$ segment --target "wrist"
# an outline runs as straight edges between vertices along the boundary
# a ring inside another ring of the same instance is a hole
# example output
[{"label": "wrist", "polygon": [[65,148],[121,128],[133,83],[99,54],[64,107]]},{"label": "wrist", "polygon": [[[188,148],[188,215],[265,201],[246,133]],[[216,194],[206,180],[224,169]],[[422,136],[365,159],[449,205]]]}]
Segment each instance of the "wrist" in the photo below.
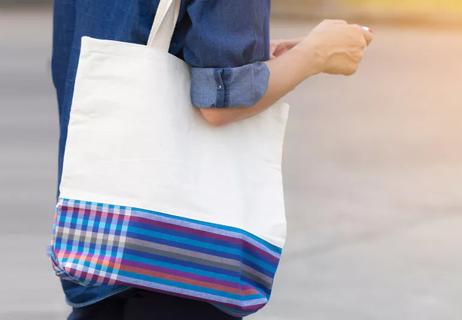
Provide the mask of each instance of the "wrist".
[{"label": "wrist", "polygon": [[322,52],[316,44],[306,41],[304,41],[299,44],[293,48],[294,54],[298,56],[301,62],[301,66],[308,77],[324,72],[324,68],[326,59]]}]

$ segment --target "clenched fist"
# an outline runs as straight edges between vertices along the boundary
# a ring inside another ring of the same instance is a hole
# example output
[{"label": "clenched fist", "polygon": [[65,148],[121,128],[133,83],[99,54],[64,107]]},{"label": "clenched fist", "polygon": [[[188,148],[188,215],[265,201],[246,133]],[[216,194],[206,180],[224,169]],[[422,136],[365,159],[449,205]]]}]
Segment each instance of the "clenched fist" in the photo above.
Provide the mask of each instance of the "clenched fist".
[{"label": "clenched fist", "polygon": [[325,20],[313,29],[309,35],[301,40],[294,48],[298,50],[303,50],[307,56],[314,57],[317,61],[317,71],[320,73],[351,75],[356,72],[363,57],[364,51],[373,39],[373,34],[368,28],[355,24],[349,24],[345,21],[341,20]]}]

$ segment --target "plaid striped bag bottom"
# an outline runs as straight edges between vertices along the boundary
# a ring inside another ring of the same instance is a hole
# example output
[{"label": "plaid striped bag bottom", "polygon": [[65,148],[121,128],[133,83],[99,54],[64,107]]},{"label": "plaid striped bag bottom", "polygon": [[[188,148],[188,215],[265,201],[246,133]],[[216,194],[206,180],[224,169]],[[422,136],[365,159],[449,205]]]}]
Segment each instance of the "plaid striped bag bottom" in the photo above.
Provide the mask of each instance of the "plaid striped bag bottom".
[{"label": "plaid striped bag bottom", "polygon": [[124,206],[67,199],[59,199],[56,208],[53,229],[53,238],[49,251],[54,270],[59,277],[76,282],[82,285],[117,284],[137,287],[209,302],[226,312],[238,316],[243,316],[253,313],[265,305],[270,297],[273,280],[281,254],[281,249],[241,229],[194,220],[158,212]]}]

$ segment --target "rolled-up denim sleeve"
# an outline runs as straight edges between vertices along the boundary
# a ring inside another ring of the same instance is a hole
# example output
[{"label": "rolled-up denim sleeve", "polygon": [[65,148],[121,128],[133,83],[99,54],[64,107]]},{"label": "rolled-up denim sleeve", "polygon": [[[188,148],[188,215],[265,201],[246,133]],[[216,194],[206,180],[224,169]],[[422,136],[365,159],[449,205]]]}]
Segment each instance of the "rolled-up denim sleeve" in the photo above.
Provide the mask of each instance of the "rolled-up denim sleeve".
[{"label": "rolled-up denim sleeve", "polygon": [[270,72],[264,61],[269,60],[269,32],[270,0],[197,1],[190,1],[187,11],[191,24],[184,38],[183,58],[191,67],[191,97],[193,105],[200,108],[211,108],[246,107],[254,105],[266,93]]}]

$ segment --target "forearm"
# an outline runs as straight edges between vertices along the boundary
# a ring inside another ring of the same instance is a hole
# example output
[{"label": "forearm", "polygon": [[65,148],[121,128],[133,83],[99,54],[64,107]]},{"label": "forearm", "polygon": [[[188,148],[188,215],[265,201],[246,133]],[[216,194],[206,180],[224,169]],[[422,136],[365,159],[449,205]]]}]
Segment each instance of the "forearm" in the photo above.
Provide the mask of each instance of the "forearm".
[{"label": "forearm", "polygon": [[282,55],[266,62],[270,72],[267,91],[261,99],[254,105],[250,107],[214,108],[200,110],[205,119],[213,125],[220,126],[231,122],[238,121],[256,115],[271,106],[282,97],[294,89],[300,83],[307,78],[320,72],[319,67],[319,60],[314,50],[309,54],[295,47]]},{"label": "forearm", "polygon": [[218,126],[250,117],[257,114],[272,105],[283,96],[291,91],[301,82],[309,77],[322,72],[330,74],[343,75],[351,75],[355,73],[364,55],[364,51],[373,39],[373,34],[369,28],[354,24],[350,24],[342,20],[325,20],[312,30],[308,36],[294,42],[295,46],[289,42],[285,44],[289,49],[283,46],[278,48],[272,55],[277,57],[268,61],[267,65],[270,71],[268,86],[265,95],[252,107],[217,108],[201,109],[200,111],[206,120],[213,125]]}]

